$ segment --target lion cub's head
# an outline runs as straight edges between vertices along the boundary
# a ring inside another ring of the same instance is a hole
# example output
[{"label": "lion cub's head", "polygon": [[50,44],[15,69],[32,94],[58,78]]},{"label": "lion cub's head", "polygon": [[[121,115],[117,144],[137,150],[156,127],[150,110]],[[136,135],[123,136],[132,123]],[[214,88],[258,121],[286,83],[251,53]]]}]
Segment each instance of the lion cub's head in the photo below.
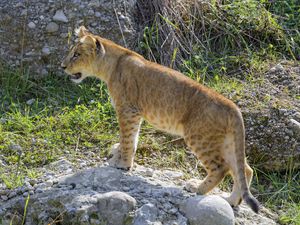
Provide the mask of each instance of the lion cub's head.
[{"label": "lion cub's head", "polygon": [[66,56],[61,64],[61,66],[64,70],[71,78],[72,82],[79,83],[86,77],[95,75],[97,62],[104,56],[105,52],[103,45],[100,42],[93,34],[89,33],[85,27],[81,26],[75,31],[79,39],[79,40],[70,50],[67,56]]}]

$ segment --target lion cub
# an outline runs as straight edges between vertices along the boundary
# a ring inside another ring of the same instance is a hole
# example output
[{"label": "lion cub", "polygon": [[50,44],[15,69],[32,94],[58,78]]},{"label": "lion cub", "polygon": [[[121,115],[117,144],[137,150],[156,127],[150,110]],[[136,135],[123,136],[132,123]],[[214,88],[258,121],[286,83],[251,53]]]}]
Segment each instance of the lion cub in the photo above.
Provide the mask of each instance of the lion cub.
[{"label": "lion cub", "polygon": [[120,144],[110,162],[112,166],[124,169],[130,169],[133,165],[134,156],[136,151],[140,126],[142,117],[157,128],[173,134],[182,136],[188,146],[202,163],[207,171],[207,176],[197,187],[197,192],[203,194],[208,192],[221,182],[225,175],[230,173],[234,181],[233,190],[230,196],[225,199],[233,206],[237,206],[243,198],[249,206],[256,212],[260,209],[257,201],[251,194],[249,190],[253,172],[247,163],[245,157],[245,133],[242,115],[237,106],[231,101],[221,95],[178,72],[171,69],[144,59],[141,55],[120,46],[108,40],[92,34],[82,27],[76,30],[79,41],[71,50],[60,66],[70,75],[72,81],[78,83],[88,76],[97,77],[106,83],[115,108],[119,123],[120,131]]}]

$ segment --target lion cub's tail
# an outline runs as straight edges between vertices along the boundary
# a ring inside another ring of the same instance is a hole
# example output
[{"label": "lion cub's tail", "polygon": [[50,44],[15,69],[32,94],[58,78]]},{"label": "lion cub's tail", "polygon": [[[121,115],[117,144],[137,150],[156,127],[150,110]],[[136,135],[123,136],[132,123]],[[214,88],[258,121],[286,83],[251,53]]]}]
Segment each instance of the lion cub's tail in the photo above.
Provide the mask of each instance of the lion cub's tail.
[{"label": "lion cub's tail", "polygon": [[238,109],[238,116],[236,117],[234,125],[235,129],[235,149],[237,165],[237,171],[243,200],[246,202],[255,213],[258,213],[259,209],[259,203],[253,196],[250,192],[249,188],[247,184],[246,176],[245,171],[245,166],[246,162],[245,155],[245,132],[243,120],[241,112]]}]

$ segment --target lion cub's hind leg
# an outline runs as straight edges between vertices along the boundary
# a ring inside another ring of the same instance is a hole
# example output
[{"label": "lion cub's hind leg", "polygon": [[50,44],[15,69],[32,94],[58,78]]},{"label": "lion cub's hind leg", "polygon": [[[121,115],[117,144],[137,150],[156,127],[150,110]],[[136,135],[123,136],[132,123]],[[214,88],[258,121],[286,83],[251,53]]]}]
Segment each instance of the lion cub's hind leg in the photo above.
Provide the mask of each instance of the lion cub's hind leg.
[{"label": "lion cub's hind leg", "polygon": [[228,167],[225,163],[222,153],[221,148],[225,138],[221,135],[215,134],[210,135],[206,134],[202,135],[193,134],[191,135],[187,135],[185,138],[187,144],[192,151],[202,163],[207,173],[207,175],[203,181],[196,187],[197,193],[201,194],[205,194],[212,190],[216,186],[220,183],[228,171]]},{"label": "lion cub's hind leg", "polygon": [[116,109],[119,123],[120,133],[120,144],[115,146],[114,150],[112,151],[113,157],[109,160],[109,164],[114,167],[127,170],[132,168],[135,154],[137,146],[139,130],[141,122],[141,117],[139,113],[135,110],[128,108],[123,109]]}]

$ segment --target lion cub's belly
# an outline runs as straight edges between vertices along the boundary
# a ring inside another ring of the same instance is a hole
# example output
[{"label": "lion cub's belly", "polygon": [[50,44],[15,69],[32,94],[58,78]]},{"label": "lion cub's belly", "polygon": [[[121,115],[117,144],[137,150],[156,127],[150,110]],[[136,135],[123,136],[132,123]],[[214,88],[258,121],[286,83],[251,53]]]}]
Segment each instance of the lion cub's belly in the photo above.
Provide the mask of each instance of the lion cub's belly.
[{"label": "lion cub's belly", "polygon": [[172,114],[167,114],[162,110],[160,111],[155,111],[144,113],[144,119],[148,121],[150,124],[159,129],[175,135],[179,135],[182,136],[183,134],[183,126],[180,122],[178,118],[176,118],[176,116]]}]

